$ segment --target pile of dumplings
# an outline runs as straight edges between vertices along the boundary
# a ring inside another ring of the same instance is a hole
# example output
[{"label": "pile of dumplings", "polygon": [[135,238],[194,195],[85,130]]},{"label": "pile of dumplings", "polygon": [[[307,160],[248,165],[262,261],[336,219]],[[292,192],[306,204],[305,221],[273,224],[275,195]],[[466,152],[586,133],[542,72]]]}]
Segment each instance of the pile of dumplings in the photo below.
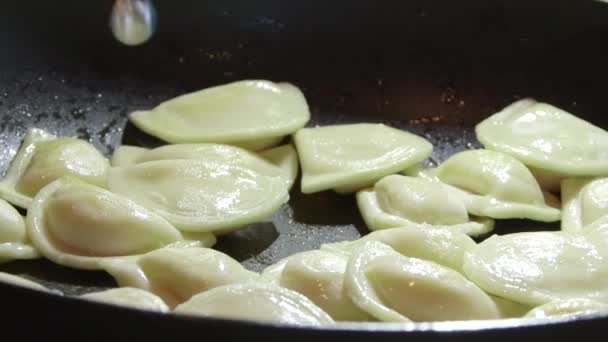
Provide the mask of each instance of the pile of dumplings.
[{"label": "pile of dumplings", "polygon": [[[66,267],[109,272],[120,286],[106,291],[86,294],[81,298],[160,312],[305,325],[327,325],[339,322],[429,322],[574,315],[608,312],[608,177],[608,137],[608,132],[558,108],[529,99],[518,101],[478,124],[475,135],[485,148],[456,153],[437,167],[422,167],[434,148],[425,138],[382,124],[363,123],[304,128],[311,117],[304,94],[294,85],[260,80],[247,80],[213,87],[171,99],[150,110],[132,112],[128,118],[137,128],[170,144],[153,149],[119,145],[109,161],[88,142],[30,128],[0,187],[0,262],[43,257]],[[329,190],[355,195],[359,211],[371,233],[359,239],[322,245],[320,249],[295,254],[270,266],[260,274],[248,270],[231,257],[212,248],[218,236],[267,219],[286,203],[301,168],[301,193],[308,194]],[[561,231],[528,232],[504,235],[491,234],[495,220],[512,218],[561,223]],[[54,291],[15,275],[0,272],[0,280],[44,291]],[[479,243],[472,238],[491,235]],[[24,218],[15,207],[28,211]]]}]

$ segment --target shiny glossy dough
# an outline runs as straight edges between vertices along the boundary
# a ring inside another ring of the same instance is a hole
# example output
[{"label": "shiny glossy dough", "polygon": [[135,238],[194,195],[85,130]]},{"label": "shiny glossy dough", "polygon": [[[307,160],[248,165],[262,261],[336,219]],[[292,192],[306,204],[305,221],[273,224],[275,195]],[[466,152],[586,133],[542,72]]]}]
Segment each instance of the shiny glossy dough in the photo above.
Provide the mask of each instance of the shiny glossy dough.
[{"label": "shiny glossy dough", "polygon": [[333,323],[331,317],[303,295],[276,285],[255,283],[222,286],[197,295],[175,309],[175,313],[203,316],[250,320],[298,325],[325,325]]},{"label": "shiny glossy dough", "polygon": [[381,124],[351,124],[301,129],[295,134],[294,138],[303,170],[302,185],[302,192],[311,193],[331,189],[335,189],[352,192],[371,185],[384,176],[404,170],[430,156],[432,149],[432,145],[424,139],[410,133]]}]

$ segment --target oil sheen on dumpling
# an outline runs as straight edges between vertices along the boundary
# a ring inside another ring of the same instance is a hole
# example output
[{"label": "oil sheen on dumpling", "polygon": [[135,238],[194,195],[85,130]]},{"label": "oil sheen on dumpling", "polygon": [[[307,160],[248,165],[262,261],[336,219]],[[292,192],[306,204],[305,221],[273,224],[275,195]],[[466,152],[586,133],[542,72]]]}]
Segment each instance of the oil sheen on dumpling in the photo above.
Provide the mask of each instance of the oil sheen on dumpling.
[{"label": "oil sheen on dumpling", "polygon": [[[84,269],[99,269],[98,262],[105,258],[142,254],[166,246],[183,242],[184,238],[180,232],[161,217],[145,208],[128,199],[98,187],[75,180],[62,178],[48,185],[37,194],[26,217],[26,224],[29,236],[34,246],[47,258],[56,263],[66,266]],[[197,240],[193,244],[200,244]]]},{"label": "oil sheen on dumpling", "polygon": [[150,161],[124,167],[111,168],[108,177],[108,186],[111,191],[125,196],[156,212],[181,230],[196,232],[225,232],[237,229],[247,224],[263,220],[270,216],[288,200],[289,196],[283,171],[265,161],[253,160],[246,165],[242,165],[211,159],[190,159]]},{"label": "oil sheen on dumpling", "polygon": [[0,200],[0,263],[18,259],[34,259],[40,257],[40,253],[32,246],[27,237],[24,219],[17,210],[4,200]]},{"label": "oil sheen on dumpling", "polygon": [[442,182],[451,186],[450,190],[454,190],[457,195],[463,200],[469,213],[478,216],[498,219],[519,218],[550,222],[559,220],[561,215],[560,210],[545,204],[545,196],[533,175],[520,161],[506,154],[488,150],[472,150],[455,154],[431,172]]},{"label": "oil sheen on dumpling", "polygon": [[5,283],[11,284],[17,286],[24,287],[36,290],[44,291],[49,292],[56,292],[50,290],[44,286],[28,279],[19,276],[4,272],[0,272],[0,282]]},{"label": "oil sheen on dumpling", "polygon": [[294,291],[272,284],[252,283],[221,286],[199,294],[193,297],[188,301],[176,307],[174,313],[211,317],[224,318],[297,325],[311,325],[315,326],[326,325],[334,323],[331,317],[309,299]]},{"label": "oil sheen on dumpling", "polygon": [[356,196],[359,210],[365,222],[370,230],[378,230],[403,226],[429,228],[448,228],[458,230],[472,236],[480,235],[491,231],[493,227],[493,221],[489,219],[478,219],[478,222],[470,219],[464,203],[461,198],[448,189],[441,183],[421,178],[398,175],[392,175],[384,178],[376,183],[373,188],[360,191]]},{"label": "oil sheen on dumpling", "polygon": [[215,287],[229,284],[249,282],[257,279],[258,274],[247,270],[238,262],[224,253],[207,248],[163,248],[138,257],[132,257],[103,261],[100,266],[114,277],[119,285],[125,287],[135,287],[149,291],[159,296],[171,307],[184,302],[197,293],[211,289]]},{"label": "oil sheen on dumpling", "polygon": [[279,142],[281,138],[294,132],[308,122],[310,115],[305,97],[297,87],[287,83],[275,83],[263,80],[246,80],[213,87],[180,96],[162,103],[151,111],[138,111],[131,113],[129,117],[132,123],[145,132],[171,143],[224,143],[241,146],[250,149],[263,149]]},{"label": "oil sheen on dumpling", "polygon": [[523,99],[511,105],[480,123],[476,128],[477,139],[488,149],[495,150],[512,155],[532,169],[535,174],[540,175],[539,180],[542,186],[552,188],[557,185],[559,190],[559,179],[568,176],[572,177],[603,176],[608,175],[608,132],[585,121],[565,111],[545,103],[540,103],[530,99]]},{"label": "oil sheen on dumpling", "polygon": [[303,173],[301,185],[302,192],[306,194],[332,189],[342,192],[353,192],[374,184],[378,180],[385,176],[402,171],[429,157],[432,151],[432,145],[424,139],[416,135],[381,124],[364,124],[357,124],[339,125],[301,129],[295,134],[294,139],[300,160]]},{"label": "oil sheen on dumpling", "polygon": [[591,225],[599,219],[608,216],[608,178],[603,178],[594,180],[586,179],[566,179],[561,182],[561,192],[563,207],[563,215],[561,225],[562,231],[577,232],[583,231],[587,226]]},{"label": "oil sheen on dumpling", "polygon": [[404,256],[432,261],[446,267],[461,271],[465,252],[471,250],[476,244],[469,236],[457,230],[446,228],[429,229],[417,226],[402,227],[377,231],[371,233],[355,241],[344,242],[325,244],[321,246],[321,249],[349,255],[354,250],[358,249],[364,244],[373,241],[380,242],[389,246]]},{"label": "oil sheen on dumpling", "polygon": [[259,152],[259,156],[270,162],[274,165],[280,167],[285,173],[287,177],[287,181],[288,189],[291,189],[298,175],[299,169],[299,161],[296,149],[290,144],[280,146]]},{"label": "oil sheen on dumpling", "polygon": [[345,281],[346,290],[353,302],[379,320],[389,322],[402,322],[415,321],[419,322],[485,319],[496,319],[500,315],[496,305],[488,295],[458,272],[430,261],[403,256],[388,246],[379,242],[373,241],[365,244],[353,252],[349,259]]},{"label": "oil sheen on dumpling", "polygon": [[510,234],[502,236],[494,236],[484,241],[465,254],[464,271],[467,277],[489,293],[517,302],[534,306],[544,304],[551,301],[576,297],[583,297],[608,303],[608,231],[599,229],[582,233],[554,232],[534,232]]},{"label": "oil sheen on dumpling", "polygon": [[0,196],[15,205],[24,208],[28,208],[37,192],[46,185],[57,179],[68,175],[98,186],[105,186],[106,172],[109,166],[108,160],[91,144],[83,140],[72,138],[58,138],[40,129],[30,129],[27,134],[17,154],[13,160],[4,180],[0,184]]},{"label": "oil sheen on dumpling", "polygon": [[307,297],[337,321],[359,321],[368,320],[369,316],[354,305],[345,292],[343,286],[348,257],[342,254],[318,250],[314,250],[295,254],[267,268],[262,274],[260,280],[276,284],[295,291]]},{"label": "oil sheen on dumpling", "polygon": [[234,146],[219,144],[202,144],[188,144],[166,145],[153,149],[124,145],[117,148],[112,157],[112,165],[118,167],[125,167],[150,161],[190,159],[211,160],[221,163],[246,167],[255,167],[265,174],[271,176],[283,176],[289,189],[297,176],[298,163],[296,150],[290,145],[282,146],[270,149],[257,155],[247,150]]},{"label": "oil sheen on dumpling", "polygon": [[163,301],[161,298],[147,291],[137,288],[123,287],[97,292],[87,293],[79,297],[88,300],[138,309],[159,312],[168,312],[169,308]]},{"label": "oil sheen on dumpling", "polygon": [[528,312],[524,317],[531,318],[543,318],[557,316],[570,316],[587,315],[601,313],[608,313],[608,304],[584,298],[569,298],[567,299],[555,300],[537,307]]}]

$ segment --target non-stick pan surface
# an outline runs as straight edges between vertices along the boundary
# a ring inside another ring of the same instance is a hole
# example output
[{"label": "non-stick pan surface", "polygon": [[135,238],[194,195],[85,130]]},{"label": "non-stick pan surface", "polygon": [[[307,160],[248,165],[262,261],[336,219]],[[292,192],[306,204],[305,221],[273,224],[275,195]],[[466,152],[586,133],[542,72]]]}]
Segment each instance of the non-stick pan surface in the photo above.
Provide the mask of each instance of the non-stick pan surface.
[{"label": "non-stick pan surface", "polygon": [[[605,128],[608,45],[608,5],[595,1],[409,1],[156,1],[159,14],[159,32],[149,44],[131,49],[115,43],[106,24],[111,1],[24,1],[3,3],[0,19],[0,168],[6,170],[28,127],[41,127],[58,135],[84,137],[109,156],[118,144],[157,145],[163,143],[142,133],[126,121],[130,110],[149,108],[176,95],[233,80],[256,78],[293,82],[305,92],[312,112],[310,126],[354,122],[383,122],[420,134],[434,143],[436,149],[428,163],[438,163],[457,151],[479,147],[472,130],[475,124],[520,97],[532,97],[555,104]],[[439,330],[461,329],[457,332],[434,331],[434,326],[409,326],[409,332],[389,332],[390,328],[374,327],[372,332],[353,332],[354,326],[332,331],[298,329],[212,320],[173,318],[38,294],[0,284],[0,303],[15,308],[14,321],[25,319],[25,314],[35,312],[33,318],[49,324],[91,323],[90,319],[142,327],[156,334],[176,329],[184,333],[209,331],[215,334],[236,334],[301,337],[374,336],[378,338],[470,338],[536,336],[545,334],[592,333],[608,323],[608,318],[598,318],[548,325],[521,326],[520,320],[498,330],[472,324],[439,326]],[[303,196],[295,186],[289,203],[274,215],[272,223],[259,223],[221,238],[217,247],[256,272],[292,253],[320,247],[321,243],[354,239],[368,232],[356,209],[354,198],[329,192]],[[111,277],[101,272],[75,271],[41,260],[0,264],[0,270],[23,275],[69,294],[79,294],[115,285]],[[556,225],[511,220],[498,222],[497,234],[517,231],[558,229]]]}]

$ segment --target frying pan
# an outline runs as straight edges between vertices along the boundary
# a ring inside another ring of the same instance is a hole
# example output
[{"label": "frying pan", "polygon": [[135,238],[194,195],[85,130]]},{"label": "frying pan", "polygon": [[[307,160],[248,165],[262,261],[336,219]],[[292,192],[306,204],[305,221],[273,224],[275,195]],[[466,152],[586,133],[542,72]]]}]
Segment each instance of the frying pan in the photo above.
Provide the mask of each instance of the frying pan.
[{"label": "frying pan", "polygon": [[[383,122],[422,135],[435,144],[435,151],[427,163],[438,163],[456,151],[480,147],[473,130],[475,124],[520,97],[531,97],[554,104],[604,128],[608,127],[605,90],[608,77],[608,5],[597,1],[384,1],[336,0],[332,1],[228,0],[186,1],[157,1],[159,30],[151,42],[136,48],[123,47],[113,39],[106,24],[112,1],[23,1],[4,2],[0,18],[0,166],[6,170],[28,127],[40,127],[62,136],[78,136],[91,142],[108,156],[119,143],[153,146],[163,143],[142,133],[127,122],[127,114],[134,109],[147,109],[176,95],[229,81],[256,78],[293,82],[305,92],[312,114],[310,125],[357,122]],[[511,340],[524,337],[591,337],[603,332],[608,317],[596,316],[578,319],[557,319],[548,322],[515,320],[482,322],[361,326],[349,325],[318,329],[160,315],[40,293],[0,284],[0,301],[4,328],[25,323],[34,329],[20,330],[20,336],[50,336],[64,328],[83,328],[88,336],[123,336],[125,330],[137,333],[137,337],[177,337],[181,336],[309,339],[450,340]],[[304,196],[295,186],[290,202],[274,215],[272,222],[256,224],[221,238],[216,248],[232,256],[256,272],[290,254],[319,247],[321,243],[354,239],[368,232],[356,209],[354,198],[329,192]],[[42,260],[1,264],[0,271],[19,274],[74,295],[114,286],[112,278],[101,272],[75,271]],[[558,226],[515,220],[499,221],[495,233],[502,234],[527,230],[556,230]]]}]

